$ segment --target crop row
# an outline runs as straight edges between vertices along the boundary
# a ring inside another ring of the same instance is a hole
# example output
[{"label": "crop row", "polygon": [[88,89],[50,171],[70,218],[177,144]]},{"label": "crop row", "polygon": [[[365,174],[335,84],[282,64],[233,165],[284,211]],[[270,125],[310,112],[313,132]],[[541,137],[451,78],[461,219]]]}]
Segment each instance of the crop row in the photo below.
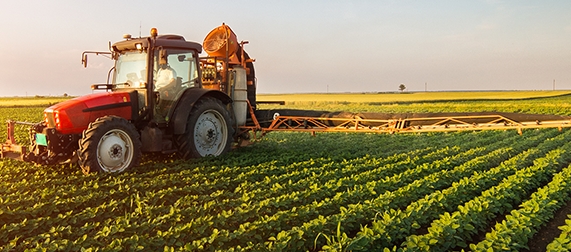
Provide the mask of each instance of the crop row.
[{"label": "crop row", "polygon": [[[211,194],[226,188],[228,184],[239,184],[233,191],[233,197],[241,201],[234,203],[239,206],[243,199],[251,199],[258,195],[263,195],[266,199],[268,190],[272,187],[280,187],[280,184],[291,184],[295,181],[316,181],[306,179],[311,173],[325,181],[341,176],[345,173],[358,173],[379,166],[395,162],[412,162],[409,157],[429,152],[430,148],[424,150],[415,150],[402,154],[397,154],[384,158],[371,158],[367,156],[354,160],[349,164],[345,162],[335,163],[325,159],[301,162],[286,166],[277,166],[273,163],[268,163],[235,169],[229,167],[204,169],[181,170],[176,173],[166,172],[152,176],[152,183],[137,183],[131,178],[124,178],[110,177],[111,181],[104,183],[98,180],[87,179],[79,177],[74,179],[79,180],[81,184],[76,183],[72,184],[66,183],[59,179],[34,181],[23,179],[10,183],[10,187],[4,189],[4,198],[0,209],[4,209],[4,215],[8,212],[18,212],[21,218],[33,218],[37,215],[43,216],[59,209],[65,208],[71,209],[97,206],[97,202],[107,198],[118,200],[133,192],[144,192],[154,198],[153,206],[162,203],[166,205],[173,202],[161,201],[161,195],[170,196],[167,194],[206,195],[204,200],[208,201]],[[93,188],[97,190],[85,195],[76,195],[81,192]],[[252,189],[245,191],[241,188],[253,184],[257,190]],[[22,220],[11,216],[5,218],[15,222]],[[331,173],[327,175],[322,173],[324,165]],[[264,174],[261,181],[256,180],[257,174]],[[279,194],[284,192],[281,188],[276,188]],[[185,176],[174,180],[174,176]],[[344,167],[351,167],[351,169],[340,169]],[[306,182],[302,187],[310,186]],[[42,199],[38,203],[38,195]],[[233,180],[227,181],[228,176]],[[221,194],[217,200],[221,200]]]},{"label": "crop row", "polygon": [[[561,234],[548,244],[547,249],[547,250],[552,251],[567,251],[571,250],[571,215],[568,215],[564,225],[563,225],[558,228],[562,231]],[[568,177],[564,179],[568,180]]]},{"label": "crop row", "polygon": [[[525,167],[532,164],[532,161],[565,142],[565,135],[560,135],[555,138],[548,139],[535,147],[530,148],[503,162],[499,166],[465,177],[454,183],[448,188],[434,192],[417,201],[410,204],[404,209],[390,209],[383,212],[376,220],[371,223],[371,227],[364,226],[355,238],[348,240],[347,244],[351,244],[350,249],[357,250],[358,248],[366,250],[372,249],[375,247],[392,247],[400,244],[404,241],[406,237],[412,234],[422,227],[427,225],[441,214],[448,211],[452,211],[458,204],[461,204],[475,197],[485,190],[493,186],[506,177],[513,174],[521,167]],[[536,137],[528,140],[532,145],[542,138]]]},{"label": "crop row", "polygon": [[[145,213],[140,211],[139,201],[139,196],[135,200],[137,207],[133,207],[133,201],[126,196],[135,193],[129,185],[119,186],[119,191],[109,190],[99,190],[95,193],[90,194],[84,197],[90,197],[94,195],[105,194],[105,193],[118,196],[109,204],[101,204],[93,208],[87,207],[81,214],[71,213],[68,215],[74,215],[74,220],[76,225],[81,226],[85,223],[88,224],[88,220],[98,220],[103,221],[114,215],[109,213],[108,209],[123,209],[124,212],[133,212],[141,214],[140,218],[136,216],[128,216],[129,222],[136,224],[136,219],[142,219],[145,223],[150,215],[161,214],[161,212],[172,212],[172,206],[158,205],[145,206]],[[178,221],[181,217],[184,218],[192,216],[194,218],[191,221],[195,223],[192,230],[198,235],[212,225],[212,216],[208,213],[204,214],[204,210],[210,209],[221,210],[215,206],[220,205],[219,198],[221,194],[215,193],[204,196],[216,199],[203,204],[196,204],[197,197],[185,197],[189,202],[194,203],[190,206],[186,206],[177,201],[178,207],[185,207],[183,212],[173,217]],[[45,217],[36,219],[31,223],[24,223],[27,228],[32,232],[41,232],[42,229],[46,229],[54,223],[63,222],[58,219],[63,218],[59,214],[50,219],[50,215],[44,212]],[[15,233],[26,233],[26,230],[23,230],[16,225],[7,227]],[[223,219],[225,215],[223,211],[223,215],[214,219],[222,219],[216,223],[226,225],[233,222]],[[161,224],[154,221],[151,223],[154,229],[161,229]],[[441,152],[440,156],[449,154],[450,149],[446,148],[443,151],[437,152],[433,156]],[[83,199],[81,196],[74,198],[79,202],[98,201]],[[169,218],[167,214],[155,219],[163,221]],[[145,231],[145,226],[140,226],[139,231]],[[204,228],[197,227],[198,223],[203,223]],[[56,204],[54,209],[63,208]],[[18,219],[13,216],[9,216],[11,220]],[[256,215],[256,212],[250,211],[251,215]],[[165,225],[164,229],[168,229],[169,225]],[[228,215],[232,216],[232,212],[227,212]],[[424,161],[429,163],[434,159]],[[142,202],[146,205],[152,202]],[[11,232],[6,232],[9,237]],[[91,227],[95,223],[89,223]],[[102,189],[100,186],[95,189]],[[95,214],[90,214],[90,212],[95,212]],[[121,198],[126,199],[121,201]],[[46,205],[51,205],[47,202]],[[199,217],[204,215],[204,218]],[[224,201],[225,204],[229,202]]]},{"label": "crop row", "polygon": [[[482,191],[494,186],[502,179],[514,174],[522,166],[528,166],[548,151],[569,141],[570,133],[553,130],[531,130],[518,137],[513,131],[414,135],[372,135],[340,134],[322,135],[312,138],[299,134],[277,134],[252,147],[242,149],[219,158],[209,158],[193,163],[164,159],[146,160],[139,169],[120,174],[84,176],[72,166],[36,167],[13,161],[0,161],[0,249],[22,250],[35,247],[42,248],[76,250],[87,248],[161,250],[166,247],[193,250],[308,250],[314,247],[326,249],[338,228],[345,244],[357,244],[367,229],[374,230],[384,216],[389,216],[397,210],[429,216],[426,221],[403,219],[403,223],[416,222],[416,228],[399,235],[402,240],[429,224],[438,214],[454,209],[453,203],[465,203]],[[316,144],[324,145],[321,152],[316,152]],[[340,141],[348,146],[335,146]],[[381,240],[370,239],[372,245]],[[447,205],[442,209],[430,206]],[[483,184],[471,182],[476,179]],[[402,214],[393,214],[394,219]],[[461,195],[465,190],[468,196]]]},{"label": "crop row", "polygon": [[[571,176],[571,167],[570,165],[554,176],[550,183],[534,192],[529,200],[522,203],[519,208],[511,211],[501,223],[497,223],[491,232],[487,232],[485,240],[478,243],[469,245],[471,249],[480,251],[487,250],[499,251],[500,250],[516,250],[529,249],[526,245],[531,237],[554,216],[555,211],[565,204],[571,194],[571,183],[569,179]],[[547,247],[551,250],[555,250],[555,248]]]},{"label": "crop row", "polygon": [[[215,242],[217,247],[223,248],[234,245],[245,246],[244,240],[251,242],[261,243],[275,232],[276,227],[280,228],[295,225],[300,225],[309,218],[316,217],[318,215],[328,215],[339,211],[338,205],[346,205],[364,199],[377,192],[381,192],[391,188],[395,188],[406,184],[406,177],[400,176],[389,176],[384,180],[375,173],[366,172],[363,174],[353,175],[349,178],[355,184],[354,188],[343,187],[347,189],[341,190],[337,189],[342,185],[346,179],[340,178],[333,180],[322,185],[313,184],[304,194],[286,194],[282,197],[276,198],[273,204],[279,204],[285,199],[293,199],[288,203],[281,206],[296,204],[295,209],[280,210],[272,216],[270,212],[262,212],[256,211],[262,218],[256,221],[249,222],[247,226],[240,226],[238,230],[229,229],[227,224],[225,229],[220,229],[212,233],[216,236],[205,237],[195,244],[196,248],[200,248],[210,243]],[[390,170],[399,171],[398,167],[403,166],[408,166],[410,162],[402,164],[398,163],[377,169],[381,171]],[[241,211],[239,211],[230,218],[230,223],[234,223],[235,218],[241,218]],[[414,172],[409,170],[400,174],[413,174],[406,176],[414,177]],[[313,201],[312,203],[304,205],[306,196],[310,198],[309,202]],[[328,195],[330,191],[335,192],[331,197],[322,197]],[[319,195],[319,199],[311,198],[311,195]],[[224,226],[214,226],[214,228],[220,228]],[[360,184],[366,185],[366,187],[358,186]],[[394,178],[400,178],[403,180],[398,180]],[[379,177],[381,181],[376,181]],[[243,223],[241,220],[236,222]],[[428,156],[434,156],[433,153]]]},{"label": "crop row", "polygon": [[547,181],[555,174],[562,165],[571,162],[571,144],[565,144],[565,145],[548,153],[544,158],[536,159],[533,166],[518,171],[514,174],[503,180],[500,184],[485,191],[479,196],[464,204],[459,206],[457,211],[443,213],[439,219],[435,220],[428,229],[428,233],[423,235],[411,235],[406,238],[404,251],[447,251],[460,247],[467,247],[469,243],[478,232],[486,229],[489,222],[498,215],[511,211],[512,205],[516,204],[526,197],[528,193]]},{"label": "crop row", "polygon": [[[0,215],[7,225],[3,226],[0,237],[4,243],[13,243],[27,247],[32,244],[42,244],[47,240],[46,235],[53,231],[58,233],[60,242],[66,240],[70,244],[78,244],[100,246],[118,238],[124,237],[125,241],[141,238],[141,231],[146,233],[144,240],[161,244],[171,244],[166,241],[156,241],[178,227],[190,226],[193,233],[201,234],[200,228],[194,224],[204,220],[204,236],[210,236],[215,232],[210,227],[212,218],[219,219],[222,226],[224,221],[223,215],[232,216],[241,211],[239,207],[233,208],[224,205],[232,200],[244,204],[245,210],[248,204],[264,209],[264,202],[272,203],[262,198],[255,201],[246,197],[242,200],[244,193],[237,185],[248,185],[248,176],[221,176],[223,172],[238,174],[254,170],[263,175],[257,180],[252,179],[250,183],[258,183],[305,169],[295,163],[290,166],[278,166],[284,170],[277,173],[270,163],[265,167],[256,165],[237,167],[228,172],[229,167],[212,167],[195,165],[169,171],[164,169],[135,172],[140,182],[124,174],[117,176],[97,176],[84,178],[65,167],[54,167],[53,169],[66,168],[62,171],[52,170],[34,170],[38,167],[24,167],[20,169],[24,178],[32,178],[28,174],[37,174],[52,179],[46,180],[31,179],[3,185],[2,191],[11,193],[3,194],[5,201]],[[395,160],[395,155],[404,162],[410,158],[397,154],[385,154],[378,157],[364,156],[360,158],[354,158],[355,162],[339,162],[351,168],[336,175],[343,177],[350,177],[365,171],[358,166],[363,166],[370,170],[379,168],[368,161],[375,160],[381,167]],[[464,141],[479,143],[474,140],[481,136],[489,142],[499,136],[511,136],[512,140],[518,136],[514,134],[492,133],[479,134],[463,134]],[[408,147],[409,156],[423,153],[427,155],[441,153],[445,156],[452,151],[459,152],[458,147],[448,147],[432,150],[421,151]],[[463,139],[458,137],[444,137],[436,135],[432,139],[435,146],[459,145]],[[284,188],[275,187],[277,192],[289,186],[278,178],[273,184],[280,185]],[[26,186],[31,186],[38,194],[29,194],[37,197],[26,196]],[[111,223],[116,227],[124,226],[119,233],[107,230]],[[304,180],[303,176],[292,177],[292,185]],[[206,180],[208,173],[199,173],[195,171],[208,172],[219,179]],[[308,160],[305,164],[309,170],[317,171]],[[248,221],[237,220],[236,224],[238,229]],[[261,217],[250,209],[250,216]],[[329,167],[329,170],[339,171],[340,167]],[[197,183],[191,179],[196,176],[195,180],[202,179],[202,183]],[[175,181],[168,181],[176,176],[180,177]],[[18,191],[23,191],[23,196],[18,196]],[[70,179],[76,179],[73,187]],[[323,162],[319,167],[332,162]],[[386,150],[390,150],[392,146],[388,144]],[[82,241],[85,234],[88,241]],[[225,190],[224,186],[229,186],[230,190]]]},{"label": "crop row", "polygon": [[[307,223],[300,227],[294,228],[287,232],[281,232],[274,242],[267,243],[269,247],[298,250],[302,247],[297,247],[300,241],[304,241],[303,247],[308,247],[314,243],[319,247],[319,243],[310,237],[315,237],[320,233],[324,233],[330,236],[337,232],[336,227],[338,223],[342,223],[342,231],[352,233],[369,220],[372,220],[380,212],[391,209],[395,209],[405,207],[412,202],[419,199],[432,192],[448,187],[458,180],[475,172],[481,172],[500,163],[514,153],[518,153],[512,148],[502,148],[498,150],[467,161],[462,164],[457,164],[450,169],[443,169],[439,171],[423,177],[419,175],[418,179],[394,191],[389,191],[361,204],[352,205],[345,211],[338,215],[328,216],[323,220],[317,219],[312,222]],[[534,141],[524,142],[512,143],[515,149],[525,148],[534,145]],[[507,145],[508,141],[497,144],[501,146]],[[337,243],[350,242],[347,240],[341,241],[338,238]]]}]

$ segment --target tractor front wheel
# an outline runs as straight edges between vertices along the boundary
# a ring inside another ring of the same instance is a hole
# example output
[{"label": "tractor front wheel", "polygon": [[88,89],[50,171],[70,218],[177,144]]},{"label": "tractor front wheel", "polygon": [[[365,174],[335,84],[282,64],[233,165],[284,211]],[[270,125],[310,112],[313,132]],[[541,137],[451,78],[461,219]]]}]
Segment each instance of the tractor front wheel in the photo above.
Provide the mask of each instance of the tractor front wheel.
[{"label": "tractor front wheel", "polygon": [[141,143],[139,135],[133,124],[123,118],[115,116],[104,116],[89,124],[88,128],[84,131],[81,140],[79,141],[78,160],[83,172],[86,174],[90,172],[121,172],[139,164],[141,157]]},{"label": "tractor front wheel", "polygon": [[197,158],[208,156],[218,156],[229,151],[232,142],[233,130],[230,116],[228,110],[220,101],[210,97],[206,97],[198,101],[191,111],[187,123],[186,134],[180,135],[176,138],[179,156],[184,159]]}]

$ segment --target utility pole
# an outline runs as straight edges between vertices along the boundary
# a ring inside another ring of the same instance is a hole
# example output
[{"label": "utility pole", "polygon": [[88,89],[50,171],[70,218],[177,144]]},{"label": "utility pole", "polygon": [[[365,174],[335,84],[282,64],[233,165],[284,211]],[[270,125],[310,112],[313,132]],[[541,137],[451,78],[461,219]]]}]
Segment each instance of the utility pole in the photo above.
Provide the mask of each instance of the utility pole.
[{"label": "utility pole", "polygon": [[427,82],[425,82],[425,92],[427,92]]},{"label": "utility pole", "polygon": [[553,80],[553,91],[557,90],[556,89],[556,82],[554,78]]}]

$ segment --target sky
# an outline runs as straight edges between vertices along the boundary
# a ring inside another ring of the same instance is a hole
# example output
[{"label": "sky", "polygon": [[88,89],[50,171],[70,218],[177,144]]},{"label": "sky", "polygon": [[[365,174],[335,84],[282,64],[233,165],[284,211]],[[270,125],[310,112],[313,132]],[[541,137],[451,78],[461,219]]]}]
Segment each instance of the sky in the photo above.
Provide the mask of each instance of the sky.
[{"label": "sky", "polygon": [[239,40],[250,41],[245,49],[255,61],[258,93],[395,92],[403,83],[409,91],[490,90],[534,90],[571,89],[571,0],[530,1],[526,0],[433,0],[429,1],[397,0],[362,0],[358,1],[316,0],[312,1],[290,0],[193,1],[101,0],[96,1],[78,0],[24,0],[0,2],[0,76],[0,96],[33,96],[82,95],[91,93],[90,84],[106,83],[109,70],[113,65],[113,61],[101,56],[90,55],[87,69],[81,63],[81,52],[86,51],[108,51],[108,43],[122,40],[123,35],[148,36],[150,28],[156,27],[160,34],[179,34],[189,40],[201,43],[208,32],[224,22],[232,28]]}]

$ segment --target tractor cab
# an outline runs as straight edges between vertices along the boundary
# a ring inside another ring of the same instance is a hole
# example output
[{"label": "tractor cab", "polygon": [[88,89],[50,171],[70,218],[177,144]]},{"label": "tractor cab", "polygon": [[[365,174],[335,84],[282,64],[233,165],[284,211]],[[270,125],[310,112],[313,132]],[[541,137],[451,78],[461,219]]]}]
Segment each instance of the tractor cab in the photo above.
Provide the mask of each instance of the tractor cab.
[{"label": "tractor cab", "polygon": [[187,41],[182,36],[174,35],[165,35],[157,36],[155,30],[151,37],[141,38],[133,38],[129,35],[125,35],[125,40],[112,45],[112,57],[116,61],[111,73],[111,83],[103,86],[96,84],[94,89],[110,89],[114,91],[136,92],[138,97],[138,116],[144,117],[145,121],[153,120],[158,123],[168,123],[172,115],[176,102],[187,88],[201,87],[198,65],[198,55],[201,51],[201,44]]}]

